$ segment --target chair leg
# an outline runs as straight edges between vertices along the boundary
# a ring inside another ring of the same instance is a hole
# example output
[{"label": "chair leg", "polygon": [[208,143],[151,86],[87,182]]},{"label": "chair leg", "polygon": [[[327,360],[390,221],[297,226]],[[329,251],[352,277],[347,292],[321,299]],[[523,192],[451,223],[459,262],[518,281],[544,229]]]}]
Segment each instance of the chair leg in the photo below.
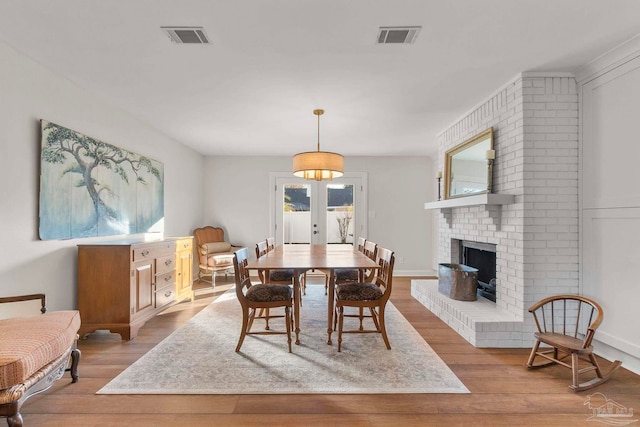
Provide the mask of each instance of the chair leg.
[{"label": "chair leg", "polygon": [[598,378],[602,378],[604,377],[602,371],[598,362],[594,354],[590,353],[588,356],[591,363],[594,367]]},{"label": "chair leg", "polygon": [[241,334],[237,345],[235,351],[239,352],[242,345],[247,331],[249,327],[250,329],[249,321],[249,317],[250,315],[247,310],[243,308],[243,321],[242,325]]},{"label": "chair leg", "polygon": [[269,315],[269,309],[267,308],[260,308],[260,309],[257,315],[258,318],[264,318],[266,323],[265,328],[265,330],[270,330],[269,323],[270,316]]},{"label": "chair leg", "polygon": [[[266,324],[265,326],[265,330],[270,330],[269,324],[269,320],[270,316],[269,308],[265,308],[267,309],[264,309],[265,315],[265,320]],[[262,308],[261,311],[262,313]]]},{"label": "chair leg", "polygon": [[577,388],[580,386],[579,377],[579,371],[580,373],[579,364],[579,360],[578,353],[572,353],[571,356],[571,362],[573,389]]},{"label": "chair leg", "polygon": [[589,389],[601,384],[606,381],[610,379],[613,373],[621,366],[621,362],[618,360],[614,361],[610,366],[608,372],[603,373],[596,358],[594,354],[589,354],[588,356],[591,363],[593,367],[584,368],[583,371],[591,369],[596,371],[596,377],[588,381],[581,383],[576,384],[574,378],[574,383],[569,388],[575,391],[581,391]]},{"label": "chair leg", "polygon": [[392,349],[391,348],[387,335],[386,330],[384,313],[385,313],[384,307],[380,307],[379,310],[379,326],[383,339],[388,350]]},{"label": "chair leg", "polygon": [[370,307],[370,313],[375,326],[376,330],[381,331],[381,329],[379,321],[379,316],[374,307]]},{"label": "chair leg", "polygon": [[72,378],[72,383],[76,383],[77,382],[79,378],[78,371],[78,367],[81,355],[80,349],[74,348],[71,353],[71,359],[70,374]]},{"label": "chair leg", "polygon": [[536,342],[533,348],[532,349],[526,366],[530,368],[533,367],[533,363],[535,358],[541,342],[538,340],[536,340]]},{"label": "chair leg", "polygon": [[306,270],[303,274],[303,276],[301,286],[301,294],[305,296],[306,296],[307,275],[307,274]]},{"label": "chair leg", "polygon": [[341,352],[342,335],[343,331],[344,313],[344,307],[340,305],[339,310],[339,315],[338,336],[338,352]]},{"label": "chair leg", "polygon": [[290,354],[292,352],[291,325],[291,312],[289,307],[285,307],[285,319],[287,335],[288,349]]},{"label": "chair leg", "polygon": [[23,425],[23,420],[22,416],[19,411],[15,414],[7,417],[7,422],[9,427],[22,427]]}]

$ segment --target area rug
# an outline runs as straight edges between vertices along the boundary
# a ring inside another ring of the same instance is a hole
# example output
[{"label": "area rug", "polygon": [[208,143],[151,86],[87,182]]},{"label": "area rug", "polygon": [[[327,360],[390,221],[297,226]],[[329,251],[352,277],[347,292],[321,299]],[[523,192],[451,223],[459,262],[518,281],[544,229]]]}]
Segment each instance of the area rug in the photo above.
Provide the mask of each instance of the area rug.
[{"label": "area rug", "polygon": [[[342,352],[337,353],[337,334],[333,334],[333,346],[326,345],[326,298],[323,286],[308,286],[301,310],[300,346],[293,344],[292,353],[288,353],[286,335],[257,335],[247,336],[239,354],[235,350],[241,327],[241,309],[233,288],[224,294],[116,377],[97,393],[102,394],[299,394],[303,393],[334,394],[422,393],[470,393],[463,384],[391,303],[387,304],[386,318],[388,335],[392,349],[387,350],[380,334],[348,334],[343,336]],[[272,318],[272,328],[282,328],[284,323]],[[345,319],[345,329],[356,325],[347,323],[358,319]],[[254,328],[265,326],[262,322],[254,324]]]}]

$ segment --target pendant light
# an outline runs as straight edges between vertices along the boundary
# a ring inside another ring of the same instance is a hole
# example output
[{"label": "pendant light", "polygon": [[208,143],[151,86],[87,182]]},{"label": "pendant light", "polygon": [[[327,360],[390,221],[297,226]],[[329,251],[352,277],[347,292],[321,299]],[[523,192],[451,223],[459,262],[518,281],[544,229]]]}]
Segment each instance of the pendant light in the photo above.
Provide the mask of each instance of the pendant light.
[{"label": "pendant light", "polygon": [[293,158],[293,172],[295,176],[310,180],[314,180],[318,181],[325,180],[329,180],[343,176],[343,167],[344,159],[342,155],[336,153],[320,151],[320,117],[325,111],[321,109],[317,109],[312,112],[318,117],[318,134],[317,151],[298,153]]}]

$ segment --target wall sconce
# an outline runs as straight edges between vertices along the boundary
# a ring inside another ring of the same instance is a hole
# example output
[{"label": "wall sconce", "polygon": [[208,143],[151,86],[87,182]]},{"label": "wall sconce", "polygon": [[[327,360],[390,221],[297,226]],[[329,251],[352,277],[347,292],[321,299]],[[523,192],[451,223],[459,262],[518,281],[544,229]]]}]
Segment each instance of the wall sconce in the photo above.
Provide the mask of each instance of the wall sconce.
[{"label": "wall sconce", "polygon": [[440,201],[441,199],[441,187],[442,173],[443,172],[439,171],[437,173],[437,181],[438,195],[438,199],[436,200]]},{"label": "wall sconce", "polygon": [[487,187],[487,191],[488,193],[492,193],[492,173],[493,165],[495,158],[495,149],[491,149],[486,151],[487,167],[488,172]]}]

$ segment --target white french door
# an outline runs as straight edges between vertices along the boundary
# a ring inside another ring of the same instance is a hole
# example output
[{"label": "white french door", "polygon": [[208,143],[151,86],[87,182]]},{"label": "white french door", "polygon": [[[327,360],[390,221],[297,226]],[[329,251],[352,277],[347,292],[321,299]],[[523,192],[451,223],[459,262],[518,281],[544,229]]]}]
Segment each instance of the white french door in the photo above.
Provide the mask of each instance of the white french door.
[{"label": "white french door", "polygon": [[366,174],[348,174],[330,181],[309,181],[286,174],[271,174],[273,196],[270,222],[277,244],[353,244],[357,238],[366,234]]}]

